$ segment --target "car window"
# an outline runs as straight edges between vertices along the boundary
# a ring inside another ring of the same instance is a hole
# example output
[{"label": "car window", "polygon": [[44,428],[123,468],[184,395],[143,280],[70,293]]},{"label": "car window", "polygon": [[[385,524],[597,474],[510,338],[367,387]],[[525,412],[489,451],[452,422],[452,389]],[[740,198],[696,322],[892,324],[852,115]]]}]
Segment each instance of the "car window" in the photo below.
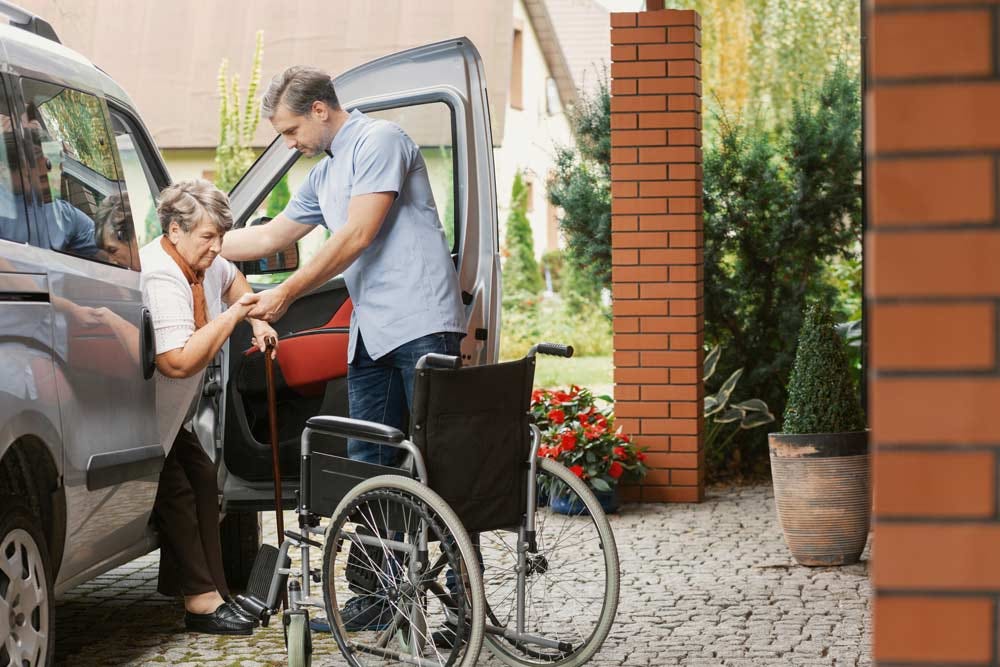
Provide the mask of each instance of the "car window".
[{"label": "car window", "polygon": [[[426,165],[438,215],[444,229],[448,245],[453,253],[457,251],[455,212],[457,167],[453,147],[453,117],[451,108],[446,103],[436,102],[367,112],[368,117],[388,120],[399,125],[417,144]],[[306,178],[310,169],[326,156],[300,157],[264,199],[251,217],[251,221],[259,216],[273,217],[282,211],[289,198]],[[313,257],[329,236],[327,229],[321,224],[299,241],[299,266],[303,266]],[[292,273],[291,272],[260,275],[251,274],[246,277],[253,283],[280,283]]]},{"label": "car window", "polygon": [[400,126],[419,147],[425,162],[439,217],[443,226],[449,246],[454,253],[457,249],[455,217],[456,187],[455,176],[457,168],[453,148],[453,119],[451,107],[442,102],[399,107],[385,110],[365,112],[369,117],[388,120]]},{"label": "car window", "polygon": [[40,199],[38,203],[37,238],[31,243],[56,251],[135,270],[139,269],[138,247],[120,178],[121,170],[116,147],[109,134],[106,107],[96,96],[48,83],[24,78],[21,82],[26,109],[21,123],[27,137],[28,159]]},{"label": "car window", "polygon": [[152,169],[148,161],[149,148],[141,134],[136,130],[133,122],[124,114],[115,109],[111,109],[111,125],[121,162],[124,179],[125,198],[128,204],[126,211],[135,230],[137,243],[140,248],[161,234],[161,228],[156,211],[156,204],[160,189],[154,178]]},{"label": "car window", "polygon": [[24,199],[20,194],[22,181],[18,166],[16,144],[16,136],[8,99],[2,88],[0,88],[0,130],[4,139],[0,147],[0,239],[21,243],[28,243],[29,233]]}]

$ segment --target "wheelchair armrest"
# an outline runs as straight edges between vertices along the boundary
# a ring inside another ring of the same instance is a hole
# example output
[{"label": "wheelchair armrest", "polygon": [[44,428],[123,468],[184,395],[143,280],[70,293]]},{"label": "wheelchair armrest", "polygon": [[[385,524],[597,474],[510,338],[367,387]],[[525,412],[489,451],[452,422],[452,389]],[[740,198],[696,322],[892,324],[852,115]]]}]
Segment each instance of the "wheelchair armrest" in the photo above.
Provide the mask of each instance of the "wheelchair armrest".
[{"label": "wheelchair armrest", "polygon": [[373,422],[334,416],[321,416],[313,417],[307,420],[306,424],[309,429],[331,435],[388,445],[399,445],[405,438],[405,434],[393,427]]}]

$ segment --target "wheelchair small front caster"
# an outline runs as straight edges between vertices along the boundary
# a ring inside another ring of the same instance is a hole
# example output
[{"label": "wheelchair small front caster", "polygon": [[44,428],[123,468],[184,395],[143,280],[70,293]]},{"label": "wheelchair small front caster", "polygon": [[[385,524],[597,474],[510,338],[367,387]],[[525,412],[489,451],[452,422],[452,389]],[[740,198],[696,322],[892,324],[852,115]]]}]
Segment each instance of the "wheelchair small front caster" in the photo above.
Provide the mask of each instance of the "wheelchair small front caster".
[{"label": "wheelchair small front caster", "polygon": [[310,667],[312,654],[311,634],[308,611],[304,609],[286,611],[283,615],[283,621],[285,640],[289,667]]}]

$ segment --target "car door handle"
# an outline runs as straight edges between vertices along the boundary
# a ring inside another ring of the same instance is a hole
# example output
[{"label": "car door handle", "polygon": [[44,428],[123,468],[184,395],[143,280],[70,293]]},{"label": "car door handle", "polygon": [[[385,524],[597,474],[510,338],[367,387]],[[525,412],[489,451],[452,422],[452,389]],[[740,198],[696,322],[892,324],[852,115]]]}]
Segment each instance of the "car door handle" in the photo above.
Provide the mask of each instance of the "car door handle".
[{"label": "car door handle", "polygon": [[140,340],[140,358],[142,369],[143,377],[147,380],[153,377],[155,366],[155,340],[153,328],[152,318],[147,308],[143,307],[141,313]]}]

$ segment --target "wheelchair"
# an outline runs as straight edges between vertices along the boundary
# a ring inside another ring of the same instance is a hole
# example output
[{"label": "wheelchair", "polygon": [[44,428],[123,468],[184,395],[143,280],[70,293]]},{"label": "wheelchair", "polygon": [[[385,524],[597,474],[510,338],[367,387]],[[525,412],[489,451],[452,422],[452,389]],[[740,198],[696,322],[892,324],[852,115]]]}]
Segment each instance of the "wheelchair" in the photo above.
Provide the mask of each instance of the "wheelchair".
[{"label": "wheelchair", "polygon": [[[468,667],[476,664],[483,642],[503,663],[514,666],[554,665],[573,667],[589,662],[605,640],[617,611],[620,573],[615,540],[600,503],[586,484],[558,462],[536,456],[542,435],[528,414],[537,353],[572,357],[572,347],[542,343],[518,361],[462,368],[459,358],[428,353],[417,363],[409,439],[399,430],[381,424],[330,416],[311,417],[301,437],[300,486],[297,509],[299,531],[287,530],[279,549],[265,544],[256,560],[247,593],[236,600],[266,625],[288,599],[282,618],[290,667],[309,667],[313,651],[309,611],[323,610],[342,655],[351,666],[395,664]],[[404,458],[398,467],[363,462],[312,450],[317,434],[357,439],[398,450]],[[340,610],[351,600],[354,606],[381,604],[376,625],[354,632]],[[322,551],[321,568],[313,568],[312,556]],[[560,514],[551,509],[559,498]]]}]

